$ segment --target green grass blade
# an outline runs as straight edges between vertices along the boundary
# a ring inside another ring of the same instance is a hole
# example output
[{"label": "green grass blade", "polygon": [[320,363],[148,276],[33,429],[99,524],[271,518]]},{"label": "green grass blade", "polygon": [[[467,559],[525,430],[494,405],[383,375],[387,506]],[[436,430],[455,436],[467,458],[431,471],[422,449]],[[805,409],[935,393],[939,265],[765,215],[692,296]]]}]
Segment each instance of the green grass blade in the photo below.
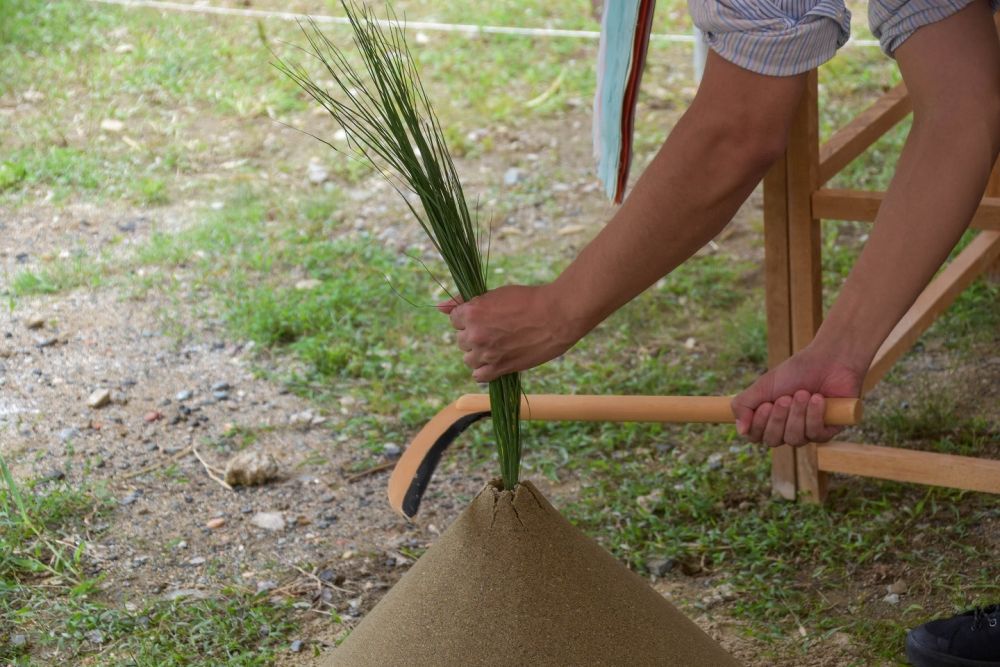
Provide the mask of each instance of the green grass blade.
[{"label": "green grass blade", "polygon": [[[289,77],[332,116],[345,129],[350,149],[373,164],[399,194],[444,260],[462,298],[467,301],[486,292],[487,261],[482,256],[480,227],[470,211],[441,127],[423,85],[396,14],[387,6],[387,15],[392,24],[383,30],[371,9],[352,0],[340,0],[352,29],[354,46],[363,66],[355,67],[344,50],[332,42],[313,21],[300,25],[309,46],[301,50],[317,62],[333,81],[332,92],[317,83],[301,65],[288,63],[276,56],[275,67]],[[504,488],[512,488],[518,483],[521,455],[519,412],[521,392],[520,377],[514,373],[489,383],[493,424]],[[421,213],[405,194],[404,188],[419,198]],[[332,142],[319,140],[337,151]]]}]

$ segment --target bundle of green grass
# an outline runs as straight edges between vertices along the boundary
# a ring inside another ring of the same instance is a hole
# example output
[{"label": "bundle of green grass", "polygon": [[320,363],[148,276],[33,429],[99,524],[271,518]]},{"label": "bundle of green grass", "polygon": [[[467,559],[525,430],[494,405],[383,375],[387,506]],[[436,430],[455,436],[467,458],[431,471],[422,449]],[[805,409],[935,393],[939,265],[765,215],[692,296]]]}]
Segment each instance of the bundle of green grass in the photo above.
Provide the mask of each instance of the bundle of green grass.
[{"label": "bundle of green grass", "polygon": [[[438,120],[429,102],[397,19],[390,11],[390,27],[383,30],[369,8],[343,3],[354,34],[354,43],[364,62],[363,74],[350,63],[346,55],[324,35],[313,21],[302,29],[309,43],[309,50],[335,84],[331,91],[318,84],[303,67],[279,60],[276,66],[328,111],[344,128],[352,156],[374,164],[401,196],[445,262],[463,301],[468,301],[487,292],[487,264],[482,255],[481,229],[471,214]],[[519,421],[521,388],[518,373],[506,375],[489,383],[491,415],[504,487],[511,490],[518,484],[521,455]],[[413,206],[406,193],[417,195],[422,211]],[[335,150],[339,150],[333,143],[317,138]]]},{"label": "bundle of green grass", "polygon": [[[491,415],[500,463],[500,479],[486,486],[470,505],[332,653],[324,664],[349,667],[400,665],[428,666],[517,664],[534,665],[674,665],[678,667],[721,667],[738,664],[730,655],[653,589],[560,515],[529,481],[520,481],[520,380],[516,373],[490,382]],[[399,23],[390,10],[388,21],[379,22],[370,9],[342,0],[364,68],[359,68],[312,23],[302,29],[308,41],[308,52],[333,82],[332,91],[323,87],[300,65],[279,61],[277,66],[329,112],[345,129],[350,151],[374,165],[398,191],[447,264],[461,298],[467,301],[486,292],[487,266],[482,257],[480,228],[470,212],[440,126],[419,77]],[[406,195],[417,195],[420,211]]]}]

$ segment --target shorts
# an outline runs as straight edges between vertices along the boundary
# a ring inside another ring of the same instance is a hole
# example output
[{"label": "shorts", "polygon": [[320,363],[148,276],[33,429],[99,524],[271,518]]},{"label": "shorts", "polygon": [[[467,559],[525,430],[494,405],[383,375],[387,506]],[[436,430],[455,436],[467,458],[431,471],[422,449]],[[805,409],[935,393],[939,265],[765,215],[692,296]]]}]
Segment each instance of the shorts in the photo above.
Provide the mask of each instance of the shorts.
[{"label": "shorts", "polygon": [[[809,71],[827,61],[849,40],[851,15],[843,0],[688,0],[693,23],[704,33],[709,47],[726,60],[751,71],[766,75],[787,76]],[[869,25],[885,53],[891,56],[900,45],[920,27],[945,19],[977,0],[869,0]],[[1000,0],[990,0],[994,12],[1000,7]]]}]

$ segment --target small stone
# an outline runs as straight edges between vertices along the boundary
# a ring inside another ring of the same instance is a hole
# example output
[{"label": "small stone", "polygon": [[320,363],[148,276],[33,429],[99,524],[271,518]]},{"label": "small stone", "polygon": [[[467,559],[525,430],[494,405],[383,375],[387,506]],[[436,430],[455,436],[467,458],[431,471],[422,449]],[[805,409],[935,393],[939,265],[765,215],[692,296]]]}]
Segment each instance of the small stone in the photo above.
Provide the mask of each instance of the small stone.
[{"label": "small stone", "polygon": [[301,652],[302,648],[303,648],[303,644],[302,640],[295,640],[291,642],[290,647],[291,652],[297,653]]},{"label": "small stone", "polygon": [[685,349],[690,350],[694,350],[697,344],[697,340],[693,337],[689,337],[685,340],[684,345]]},{"label": "small stone", "polygon": [[901,579],[898,579],[891,584],[887,586],[887,593],[892,594],[903,595],[908,592],[908,585],[906,581]]},{"label": "small stone", "polygon": [[707,464],[709,470],[717,470],[723,468],[723,454],[718,452],[712,454],[708,457]]},{"label": "small stone", "polygon": [[122,121],[114,119],[106,119],[101,121],[100,126],[101,129],[108,132],[117,133],[122,132],[125,126]]},{"label": "small stone", "polygon": [[74,427],[68,427],[59,431],[58,436],[61,442],[65,443],[78,437],[80,433],[78,429]]},{"label": "small stone", "polygon": [[133,491],[125,496],[119,500],[119,505],[127,506],[135,503],[141,495],[141,491]]},{"label": "small stone", "polygon": [[644,510],[648,512],[653,512],[661,501],[663,493],[661,489],[657,488],[652,491],[648,494],[638,496],[636,499],[637,504]]},{"label": "small stone", "polygon": [[226,392],[230,391],[232,387],[228,382],[224,381],[220,381],[215,383],[211,386],[211,391],[216,392],[222,391]]},{"label": "small stone", "polygon": [[522,180],[522,173],[520,169],[512,167],[505,171],[504,176],[504,184],[507,186],[511,186],[515,185]]},{"label": "small stone", "polygon": [[317,161],[313,161],[308,164],[307,174],[309,182],[316,184],[321,184],[328,180],[328,171]]},{"label": "small stone", "polygon": [[44,481],[56,481],[61,480],[65,478],[65,471],[57,469],[53,469],[43,474],[40,478]]},{"label": "small stone", "polygon": [[566,225],[561,228],[557,230],[557,234],[561,236],[567,236],[579,233],[584,231],[585,227],[583,225],[573,224],[569,224],[571,225]]},{"label": "small stone", "polygon": [[312,279],[306,279],[300,280],[295,283],[295,289],[302,291],[312,290],[318,288],[323,284],[321,280],[310,278]]},{"label": "small stone", "polygon": [[203,565],[207,560],[203,557],[194,557],[189,559],[188,563],[193,566],[198,566]]},{"label": "small stone", "polygon": [[883,598],[883,602],[893,605],[899,604],[900,600],[900,595],[896,593],[889,593]]},{"label": "small stone", "polygon": [[651,574],[658,577],[662,577],[672,570],[675,564],[674,558],[655,558],[647,561],[646,564],[647,571]]},{"label": "small stone", "polygon": [[270,580],[262,580],[257,582],[256,587],[257,593],[261,593],[273,590],[277,588],[278,586],[277,582]]},{"label": "small stone", "polygon": [[222,517],[213,518],[206,522],[206,527],[214,530],[220,528],[225,525],[226,520]]},{"label": "small stone", "polygon": [[384,444],[382,450],[383,455],[389,458],[395,458],[401,455],[402,451],[399,445],[390,442]]},{"label": "small stone", "polygon": [[167,593],[163,596],[165,600],[172,601],[186,598],[201,599],[206,599],[210,597],[209,593],[205,591],[197,589],[176,589]]},{"label": "small stone", "polygon": [[111,391],[107,389],[97,389],[87,398],[87,405],[92,408],[98,409],[108,405],[111,401]]},{"label": "small stone", "polygon": [[217,401],[223,401],[229,399],[229,391],[213,391],[213,398]]},{"label": "small stone", "polygon": [[10,637],[10,642],[11,646],[16,647],[23,647],[27,645],[27,636],[23,634],[15,634]]},{"label": "small stone", "polygon": [[183,390],[176,394],[175,398],[178,402],[182,402],[190,400],[193,396],[193,391],[189,390]]},{"label": "small stone", "polygon": [[32,315],[25,320],[25,324],[27,328],[33,330],[43,328],[45,324],[45,318],[39,315]]},{"label": "small stone", "polygon": [[98,629],[95,629],[85,632],[84,635],[92,644],[98,645],[103,644],[105,639],[102,631]]},{"label": "small stone", "polygon": [[279,531],[284,529],[286,525],[283,515],[279,512],[258,512],[250,520],[252,524],[266,530],[275,531]]},{"label": "small stone", "polygon": [[164,414],[157,410],[146,412],[143,418],[146,423],[152,423],[160,420],[164,418]]},{"label": "small stone", "polygon": [[276,461],[270,453],[253,450],[244,450],[228,461],[225,470],[225,482],[233,486],[252,486],[264,484],[278,476],[279,467]]},{"label": "small stone", "polygon": [[292,414],[289,418],[289,424],[294,427],[309,427],[312,423],[315,416],[313,412],[309,410],[305,410],[301,412]]}]

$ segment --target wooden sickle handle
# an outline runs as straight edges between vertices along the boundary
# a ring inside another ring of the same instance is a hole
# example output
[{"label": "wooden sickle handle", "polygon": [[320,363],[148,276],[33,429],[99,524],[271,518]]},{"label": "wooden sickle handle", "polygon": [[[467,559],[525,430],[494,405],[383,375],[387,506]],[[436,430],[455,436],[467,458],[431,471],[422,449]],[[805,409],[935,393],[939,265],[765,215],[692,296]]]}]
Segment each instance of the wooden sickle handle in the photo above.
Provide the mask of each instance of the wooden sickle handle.
[{"label": "wooden sickle handle", "polygon": [[[652,396],[539,394],[523,396],[521,403],[521,418],[527,420],[556,421],[613,421],[697,423],[731,423],[736,421],[730,406],[732,396]],[[856,398],[826,398],[825,420],[826,425],[846,426],[858,423],[863,414],[862,401]],[[468,394],[459,398],[455,405],[460,411],[470,413],[488,412],[490,408],[489,396],[485,394]]]}]

